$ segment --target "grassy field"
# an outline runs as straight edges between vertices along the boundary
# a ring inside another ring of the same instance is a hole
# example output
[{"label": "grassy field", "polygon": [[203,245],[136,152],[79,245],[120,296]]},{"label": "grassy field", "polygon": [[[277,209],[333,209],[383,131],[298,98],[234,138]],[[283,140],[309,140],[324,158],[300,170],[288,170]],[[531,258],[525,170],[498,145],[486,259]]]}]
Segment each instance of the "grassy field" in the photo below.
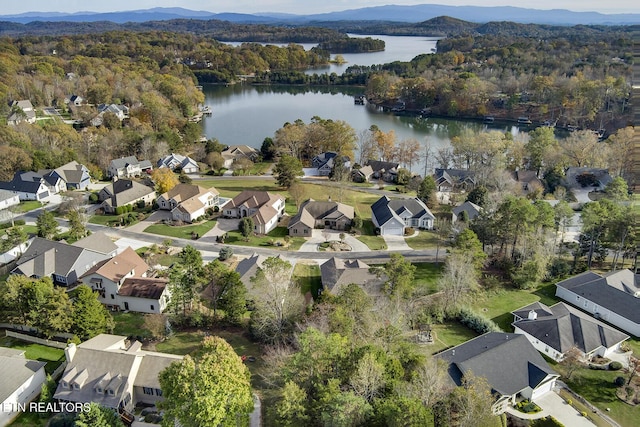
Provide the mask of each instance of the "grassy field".
[{"label": "grassy field", "polygon": [[[297,251],[305,241],[305,238],[295,237],[291,237],[287,246],[284,239],[288,234],[288,228],[281,226],[274,229],[266,235],[251,236],[247,242],[238,230],[227,232],[227,239],[225,240],[225,244],[254,247],[269,247],[273,249]],[[278,242],[282,245],[277,247]]]},{"label": "grassy field", "polygon": [[479,335],[476,332],[457,322],[448,321],[441,324],[436,324],[432,325],[432,334],[435,342],[422,347],[430,354],[434,354],[442,351],[448,348],[453,347]]},{"label": "grassy field", "polygon": [[193,234],[197,234],[201,237],[209,231],[215,226],[216,222],[215,220],[210,220],[196,224],[177,226],[162,224],[155,224],[151,225],[144,230],[144,232],[148,233],[161,235],[169,237],[188,239],[191,239]]},{"label": "grassy field", "polygon": [[373,222],[369,219],[365,219],[361,230],[362,234],[357,237],[357,239],[368,246],[372,250],[384,250],[388,248],[383,238],[375,234],[375,228]]},{"label": "grassy field", "polygon": [[413,263],[416,267],[416,272],[414,276],[414,281],[417,286],[425,287],[429,293],[433,293],[437,292],[437,281],[441,274],[444,264],[440,263]]},{"label": "grassy field", "polygon": [[[426,231],[420,230],[417,236],[408,238],[405,239],[406,243],[413,249],[417,250],[426,249],[436,249],[438,241],[437,243],[438,238],[434,231]],[[443,254],[445,252],[446,248],[445,249],[441,243],[440,248]]]},{"label": "grassy field", "polygon": [[321,287],[321,282],[320,267],[316,264],[304,264],[299,262],[294,266],[293,276],[299,284],[303,294],[310,292],[313,298],[317,298]]},{"label": "grassy field", "polygon": [[51,373],[65,360],[64,350],[47,346],[23,341],[10,337],[2,337],[0,340],[0,346],[23,350],[27,359],[36,360],[46,362],[45,370],[47,373]]},{"label": "grassy field", "polygon": [[118,312],[112,313],[115,323],[114,334],[119,335],[141,337],[151,337],[151,332],[144,328],[144,314],[132,312],[127,313]]},{"label": "grassy field", "polygon": [[16,420],[9,425],[12,427],[43,427],[47,426],[49,421],[49,417],[42,417],[39,413],[33,412],[23,412]]},{"label": "grassy field", "polygon": [[22,201],[14,208],[16,213],[19,214],[29,212],[38,208],[42,207],[42,203],[38,201],[32,200],[28,201]]}]

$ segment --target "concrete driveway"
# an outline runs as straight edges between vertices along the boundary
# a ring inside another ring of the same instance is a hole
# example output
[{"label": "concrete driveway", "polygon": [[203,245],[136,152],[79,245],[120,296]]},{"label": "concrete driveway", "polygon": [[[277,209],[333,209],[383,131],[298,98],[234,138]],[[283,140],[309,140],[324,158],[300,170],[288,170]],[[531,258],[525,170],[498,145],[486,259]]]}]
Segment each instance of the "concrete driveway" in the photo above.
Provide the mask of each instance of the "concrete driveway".
[{"label": "concrete driveway", "polygon": [[[314,252],[318,251],[318,245],[326,241],[326,240],[323,234],[328,232],[330,235],[328,240],[339,240],[341,231],[333,230],[318,230],[314,229],[312,232],[312,236],[305,241],[298,251],[303,252]],[[368,247],[353,236],[345,232],[345,243],[351,246],[353,252],[367,252],[371,250]]]},{"label": "concrete driveway", "polygon": [[217,237],[222,235],[229,231],[238,230],[239,226],[240,220],[236,218],[227,219],[223,218],[217,218],[215,226],[201,237]]},{"label": "concrete driveway", "polygon": [[392,251],[397,251],[412,250],[406,242],[404,236],[382,236],[387,246],[387,250]]},{"label": "concrete driveway", "polygon": [[541,397],[536,399],[535,402],[543,411],[533,414],[524,414],[510,407],[507,411],[519,418],[524,419],[538,419],[548,416],[552,416],[565,426],[569,427],[593,427],[596,425],[583,416],[574,408],[565,402],[557,393],[552,391],[545,394]]},{"label": "concrete driveway", "polygon": [[165,219],[170,219],[171,215],[170,211],[164,210],[158,210],[154,212],[148,217],[143,221],[137,223],[127,228],[128,231],[139,232],[143,232],[146,228],[155,223],[161,221]]}]

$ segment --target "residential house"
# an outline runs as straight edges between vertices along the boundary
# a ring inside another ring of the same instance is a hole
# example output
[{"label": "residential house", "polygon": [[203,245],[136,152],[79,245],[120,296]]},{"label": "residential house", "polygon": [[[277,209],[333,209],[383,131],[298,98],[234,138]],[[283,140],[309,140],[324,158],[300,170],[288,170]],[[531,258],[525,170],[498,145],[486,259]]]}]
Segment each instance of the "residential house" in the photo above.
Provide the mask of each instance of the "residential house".
[{"label": "residential house", "polygon": [[73,243],[72,245],[78,247],[91,250],[104,255],[108,257],[112,257],[116,255],[118,251],[118,246],[104,232],[100,231],[91,234]]},{"label": "residential house", "polygon": [[445,169],[435,168],[434,178],[438,192],[468,191],[476,185],[475,173],[472,171],[464,169]]},{"label": "residential house", "polygon": [[56,285],[71,287],[77,283],[78,278],[98,263],[108,258],[105,254],[81,247],[72,245],[62,242],[53,241],[38,237],[35,237],[25,252],[18,260],[17,265],[10,273],[15,274],[20,274],[37,279],[45,277],[51,277]]},{"label": "residential house", "polygon": [[47,186],[48,190],[51,195],[58,194],[67,190],[66,183],[59,175],[51,173],[51,170],[40,170],[36,172],[30,172],[34,180],[38,178],[38,177],[42,178]]},{"label": "residential house", "polygon": [[260,154],[255,148],[245,145],[232,145],[234,146],[229,146],[221,152],[221,154],[224,160],[224,168],[230,168],[233,164],[233,162],[242,159],[247,159],[255,162],[260,158]]},{"label": "residential house", "polygon": [[390,235],[403,236],[407,227],[428,229],[432,229],[435,218],[427,206],[418,198],[391,200],[388,196],[383,196],[371,206],[373,223],[379,229],[380,235]]},{"label": "residential house", "polygon": [[11,191],[4,190],[0,190],[0,210],[8,209],[12,206],[19,205],[20,201],[19,195]]},{"label": "residential house", "polygon": [[235,218],[251,217],[254,223],[254,232],[258,234],[266,234],[275,228],[280,218],[284,215],[285,203],[284,197],[263,191],[246,190],[227,202],[222,208],[224,217]]},{"label": "residential house", "polygon": [[75,161],[72,161],[53,170],[44,171],[43,176],[48,182],[50,178],[59,178],[64,184],[63,192],[68,189],[85,190],[91,182],[89,171],[85,166]]},{"label": "residential house", "polygon": [[74,402],[85,403],[94,402],[102,406],[116,410],[124,421],[132,422],[134,409],[137,404],[152,406],[162,399],[162,391],[158,377],[161,372],[174,362],[182,361],[183,356],[141,350],[142,344],[137,341],[129,341],[123,336],[101,334],[78,345],[70,343],[65,350],[67,365],[52,398],[60,402]]},{"label": "residential house", "polygon": [[[335,152],[325,152],[318,155],[313,158],[311,164],[313,168],[317,169],[317,176],[329,176],[332,172],[338,158],[338,154]],[[341,160],[342,166],[348,170],[350,167],[350,159],[346,156],[342,156]]]},{"label": "residential house", "polygon": [[457,221],[469,221],[473,220],[479,216],[482,210],[481,207],[469,201],[465,201],[462,205],[457,206],[452,209],[452,223],[455,223]]},{"label": "residential house", "polygon": [[160,159],[157,164],[158,168],[166,167],[174,171],[177,167],[187,174],[198,173],[199,167],[196,161],[189,157],[174,153],[173,153]]},{"label": "residential house", "polygon": [[533,191],[540,190],[544,189],[544,184],[541,179],[538,178],[536,171],[524,170],[519,170],[511,172],[511,178],[519,184],[524,194],[527,194]]},{"label": "residential house", "polygon": [[636,337],[640,337],[640,274],[636,274],[630,269],[616,271],[601,275],[591,271],[587,271],[562,281],[556,284],[556,296],[582,310],[590,314],[597,319],[601,319]]},{"label": "residential house", "polygon": [[140,201],[144,202],[145,205],[152,203],[155,197],[155,190],[152,188],[134,181],[126,179],[120,179],[104,187],[98,194],[98,197],[101,202],[101,208],[107,213],[115,213],[116,208],[127,205],[132,205]]},{"label": "residential house", "polygon": [[559,376],[547,363],[542,356],[531,344],[524,335],[495,332],[489,332],[435,355],[435,357],[444,361],[448,364],[448,373],[451,380],[456,386],[461,386],[465,374],[472,373],[476,376],[485,378],[491,387],[495,400],[492,409],[495,414],[502,414],[508,406],[515,404],[520,397],[534,401],[548,392],[552,391]]},{"label": "residential house", "polygon": [[313,228],[324,228],[336,230],[346,230],[350,227],[355,215],[354,208],[350,206],[337,202],[330,201],[317,201],[310,199],[302,203],[298,213],[289,221],[288,230],[289,235],[294,236],[311,237]]},{"label": "residential house", "polygon": [[168,287],[168,280],[146,276],[150,268],[134,250],[129,247],[119,254],[97,264],[80,277],[81,281],[99,293],[99,301],[112,310],[121,310],[145,313],[161,313],[165,310],[170,298]]},{"label": "residential house", "polygon": [[185,184],[179,184],[172,189],[158,197],[157,202],[159,209],[166,210],[171,210],[173,221],[193,222],[198,218],[206,214],[206,210],[219,205],[219,194],[215,188],[206,189],[197,185]]},{"label": "residential house", "polygon": [[371,167],[372,171],[371,177],[374,179],[380,179],[387,182],[395,182],[395,178],[397,175],[397,171],[400,163],[392,162],[380,161],[372,160],[368,160],[365,166]]},{"label": "residential house", "polygon": [[595,356],[606,357],[620,349],[621,343],[629,338],[629,336],[613,328],[562,302],[557,303],[550,307],[537,302],[512,312],[514,319],[514,332],[525,336],[538,351],[557,361],[561,361],[569,350],[576,348],[585,360],[589,360]]},{"label": "residential house", "polygon": [[352,169],[351,173],[351,177],[354,182],[358,182],[360,183],[369,181],[373,175],[374,172],[372,166],[364,166],[358,169]]},{"label": "residential house", "polygon": [[83,97],[74,94],[65,99],[66,103],[75,106],[80,106],[84,104],[85,100]]},{"label": "residential house", "polygon": [[142,175],[144,173],[149,173],[152,169],[151,162],[147,160],[139,161],[134,155],[117,159],[113,159],[110,163],[107,170],[107,177],[110,178],[116,177],[117,178],[130,178]]},{"label": "residential house", "polygon": [[0,181],[0,189],[8,191],[18,195],[19,200],[33,200],[40,201],[50,196],[50,190],[47,184],[41,176],[33,172],[24,172],[20,171],[15,173],[13,179],[10,181]]},{"label": "residential house", "polygon": [[[258,269],[262,268],[264,262],[267,258],[266,256],[253,253],[250,257],[242,259],[237,265],[235,271],[240,275],[240,279],[245,286],[249,289],[253,286],[252,280],[256,275],[258,273]],[[293,268],[289,273],[289,278],[293,271]],[[281,259],[280,255],[276,256]]]},{"label": "residential house", "polygon": [[359,260],[344,259],[333,257],[320,265],[322,291],[337,294],[345,286],[353,283],[358,285],[365,289],[370,294],[375,295],[380,294],[381,288],[387,278],[379,275],[372,271],[370,266]]},{"label": "residential house", "polygon": [[127,106],[120,104],[121,105],[111,104],[99,104],[97,108],[98,112],[97,116],[93,118],[90,122],[92,126],[101,126],[103,123],[103,117],[105,113],[113,114],[118,120],[122,121],[129,116],[129,109]]},{"label": "residential house", "polygon": [[42,386],[46,381],[46,374],[44,369],[46,362],[26,359],[24,350],[20,350],[2,347],[0,347],[0,380],[0,426],[8,425],[22,412],[20,408],[32,401],[40,394]]},{"label": "residential house", "polygon": [[9,102],[9,106],[12,112],[10,114],[7,119],[7,125],[17,125],[24,122],[31,124],[34,124],[36,121],[36,113],[34,108],[30,100],[21,100],[19,101],[13,101]]},{"label": "residential house", "polygon": [[587,167],[570,167],[565,170],[565,180],[568,188],[582,188],[586,186],[581,182],[589,182],[592,187],[597,190],[604,190],[607,184],[613,180],[607,169],[603,169]]}]

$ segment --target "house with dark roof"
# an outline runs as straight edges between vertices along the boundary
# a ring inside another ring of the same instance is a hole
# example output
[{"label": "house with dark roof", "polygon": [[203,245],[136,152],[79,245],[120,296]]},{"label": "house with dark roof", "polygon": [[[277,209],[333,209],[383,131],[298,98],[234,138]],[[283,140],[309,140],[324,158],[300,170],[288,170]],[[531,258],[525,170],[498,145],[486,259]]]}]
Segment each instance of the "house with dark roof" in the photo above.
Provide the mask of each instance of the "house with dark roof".
[{"label": "house with dark roof", "polygon": [[90,183],[90,177],[88,169],[83,165],[75,161],[72,161],[51,171],[46,171],[43,175],[46,181],[49,177],[61,179],[64,183],[64,188],[62,191],[69,189],[85,190]]},{"label": "house with dark roof", "polygon": [[99,294],[99,299],[108,309],[139,312],[144,313],[161,313],[165,310],[170,298],[168,286],[168,280],[154,277],[147,277],[150,268],[134,250],[129,247],[115,257],[99,262],[79,278],[81,281]]},{"label": "house with dark roof", "polygon": [[258,234],[266,234],[275,228],[279,220],[284,214],[285,204],[285,200],[282,196],[263,191],[245,190],[226,203],[221,208],[224,216],[230,218],[239,218],[250,217],[254,223],[254,232]]},{"label": "house with dark roof", "polygon": [[200,186],[182,183],[177,185],[167,192],[159,196],[156,201],[160,210],[171,210],[173,221],[182,221],[191,223],[200,217],[206,215],[206,210],[219,205],[219,193],[214,187],[207,189]]},{"label": "house with dark roof", "polygon": [[131,423],[135,406],[139,404],[150,406],[162,400],[162,390],[157,376],[172,363],[182,361],[182,356],[142,350],[142,344],[137,341],[129,341],[123,336],[101,334],[78,345],[70,343],[65,350],[67,364],[53,396],[56,401],[85,403],[94,402],[117,411],[123,420]]},{"label": "house with dark roof", "polygon": [[127,205],[132,205],[140,201],[144,202],[145,205],[151,204],[156,194],[155,189],[152,188],[138,182],[126,179],[118,179],[118,180],[104,187],[98,194],[98,199],[102,202],[100,206],[107,213],[115,213],[116,208]]},{"label": "house with dark roof", "polygon": [[510,173],[512,179],[519,184],[524,194],[527,194],[538,189],[544,189],[544,184],[541,179],[538,178],[536,171],[524,170],[518,170]]},{"label": "house with dark roof", "polygon": [[481,207],[469,201],[466,201],[460,205],[453,208],[452,211],[452,223],[455,223],[457,221],[470,221],[478,217],[482,211]]},{"label": "house with dark roof", "polygon": [[172,170],[180,168],[185,174],[198,173],[199,167],[196,161],[190,157],[174,153],[170,154],[158,160],[157,165],[159,168],[166,167]]},{"label": "house with dark roof", "polygon": [[359,260],[344,259],[333,257],[320,265],[322,291],[337,294],[341,288],[352,283],[360,286],[372,295],[376,295],[380,294],[382,286],[387,279],[371,271],[371,267],[367,264]]},{"label": "house with dark roof", "polygon": [[464,375],[470,372],[476,376],[485,378],[491,387],[495,400],[492,409],[495,414],[502,414],[507,407],[516,403],[517,399],[524,398],[534,401],[548,392],[552,391],[559,376],[547,363],[541,355],[531,344],[524,335],[495,332],[490,332],[434,355],[448,364],[449,379],[457,386],[462,386]]},{"label": "house with dark roof", "polygon": [[346,230],[350,227],[355,215],[354,207],[349,206],[338,202],[328,201],[317,201],[310,199],[302,203],[298,212],[289,222],[288,229],[289,236],[294,236],[311,237],[313,228],[323,228],[337,230]]},{"label": "house with dark roof", "polygon": [[381,179],[387,182],[395,182],[395,178],[397,175],[397,171],[400,163],[383,161],[372,160],[368,160],[365,166],[371,167],[372,171],[371,178],[376,179]]},{"label": "house with dark roof", "polygon": [[556,288],[556,296],[593,316],[619,328],[633,336],[640,337],[640,274],[636,274],[630,269],[616,271],[601,275],[591,271],[587,271],[557,283]]},{"label": "house with dark roof", "polygon": [[369,181],[373,175],[374,172],[371,166],[364,166],[358,169],[352,169],[351,174],[351,178],[354,182],[358,182],[360,183]]},{"label": "house with dark roof", "polygon": [[437,187],[437,191],[442,192],[464,191],[468,191],[476,185],[475,173],[473,171],[464,169],[447,169],[435,168],[434,178]]},{"label": "house with dark roof", "polygon": [[[236,265],[235,271],[240,275],[240,279],[249,290],[253,285],[251,279],[257,275],[258,269],[262,268],[264,262],[268,257],[254,253],[251,256],[243,259]],[[291,269],[289,276],[293,271]],[[280,254],[276,257],[280,258]]]},{"label": "house with dark roof", "polygon": [[107,178],[130,178],[142,175],[143,173],[147,173],[151,171],[153,167],[149,160],[145,160],[139,161],[134,155],[117,159],[112,159],[107,169]]},{"label": "house with dark roof", "polygon": [[52,277],[54,284],[67,287],[75,285],[80,277],[91,268],[100,262],[110,257],[90,249],[45,239],[39,237],[35,237],[25,252],[19,259],[16,266],[10,273],[15,274],[21,274],[33,278]]},{"label": "house with dark roof", "polygon": [[31,172],[18,171],[14,175],[13,179],[10,181],[0,181],[0,189],[8,191],[18,195],[19,200],[33,200],[40,201],[51,195],[51,194],[48,184],[41,175]]},{"label": "house with dark roof", "polygon": [[116,255],[118,250],[118,246],[104,232],[100,231],[91,234],[71,244],[74,246],[91,250],[105,255],[109,257],[112,257]]},{"label": "house with dark roof", "polygon": [[0,380],[0,425],[4,426],[10,424],[13,419],[20,415],[21,411],[22,405],[26,405],[33,400],[40,394],[42,385],[46,382],[46,377],[45,368],[46,362],[26,359],[24,350],[22,350],[0,347]]},{"label": "house with dark roof", "polygon": [[557,361],[562,361],[567,351],[573,348],[579,350],[585,360],[589,360],[596,356],[607,357],[620,349],[621,343],[629,338],[629,336],[601,322],[573,307],[561,302],[549,307],[539,302],[536,302],[512,312],[514,319],[513,324],[515,333],[523,334],[538,351]]},{"label": "house with dark roof", "polygon": [[390,235],[403,236],[407,227],[427,229],[432,229],[435,218],[429,209],[420,199],[416,198],[403,199],[393,200],[386,196],[382,197],[371,206],[372,214],[372,221],[379,231],[381,235]]},{"label": "house with dark roof", "polygon": [[[312,160],[311,163],[312,168],[317,169],[317,176],[329,176],[331,173],[338,159],[338,153],[334,152],[325,152],[315,156]],[[346,156],[341,156],[342,164],[346,169],[350,168],[350,159]]]}]

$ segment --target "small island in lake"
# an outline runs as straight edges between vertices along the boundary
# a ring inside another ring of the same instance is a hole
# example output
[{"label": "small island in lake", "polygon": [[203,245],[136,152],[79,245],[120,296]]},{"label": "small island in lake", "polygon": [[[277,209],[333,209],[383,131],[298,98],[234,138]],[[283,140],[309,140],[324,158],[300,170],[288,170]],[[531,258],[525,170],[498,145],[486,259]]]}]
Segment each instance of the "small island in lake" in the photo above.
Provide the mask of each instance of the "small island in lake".
[{"label": "small island in lake", "polygon": [[346,38],[335,39],[319,43],[317,48],[319,49],[328,51],[332,53],[366,53],[384,51],[385,49],[385,41],[378,39],[374,39],[370,37],[362,38],[358,38],[344,37]]}]

